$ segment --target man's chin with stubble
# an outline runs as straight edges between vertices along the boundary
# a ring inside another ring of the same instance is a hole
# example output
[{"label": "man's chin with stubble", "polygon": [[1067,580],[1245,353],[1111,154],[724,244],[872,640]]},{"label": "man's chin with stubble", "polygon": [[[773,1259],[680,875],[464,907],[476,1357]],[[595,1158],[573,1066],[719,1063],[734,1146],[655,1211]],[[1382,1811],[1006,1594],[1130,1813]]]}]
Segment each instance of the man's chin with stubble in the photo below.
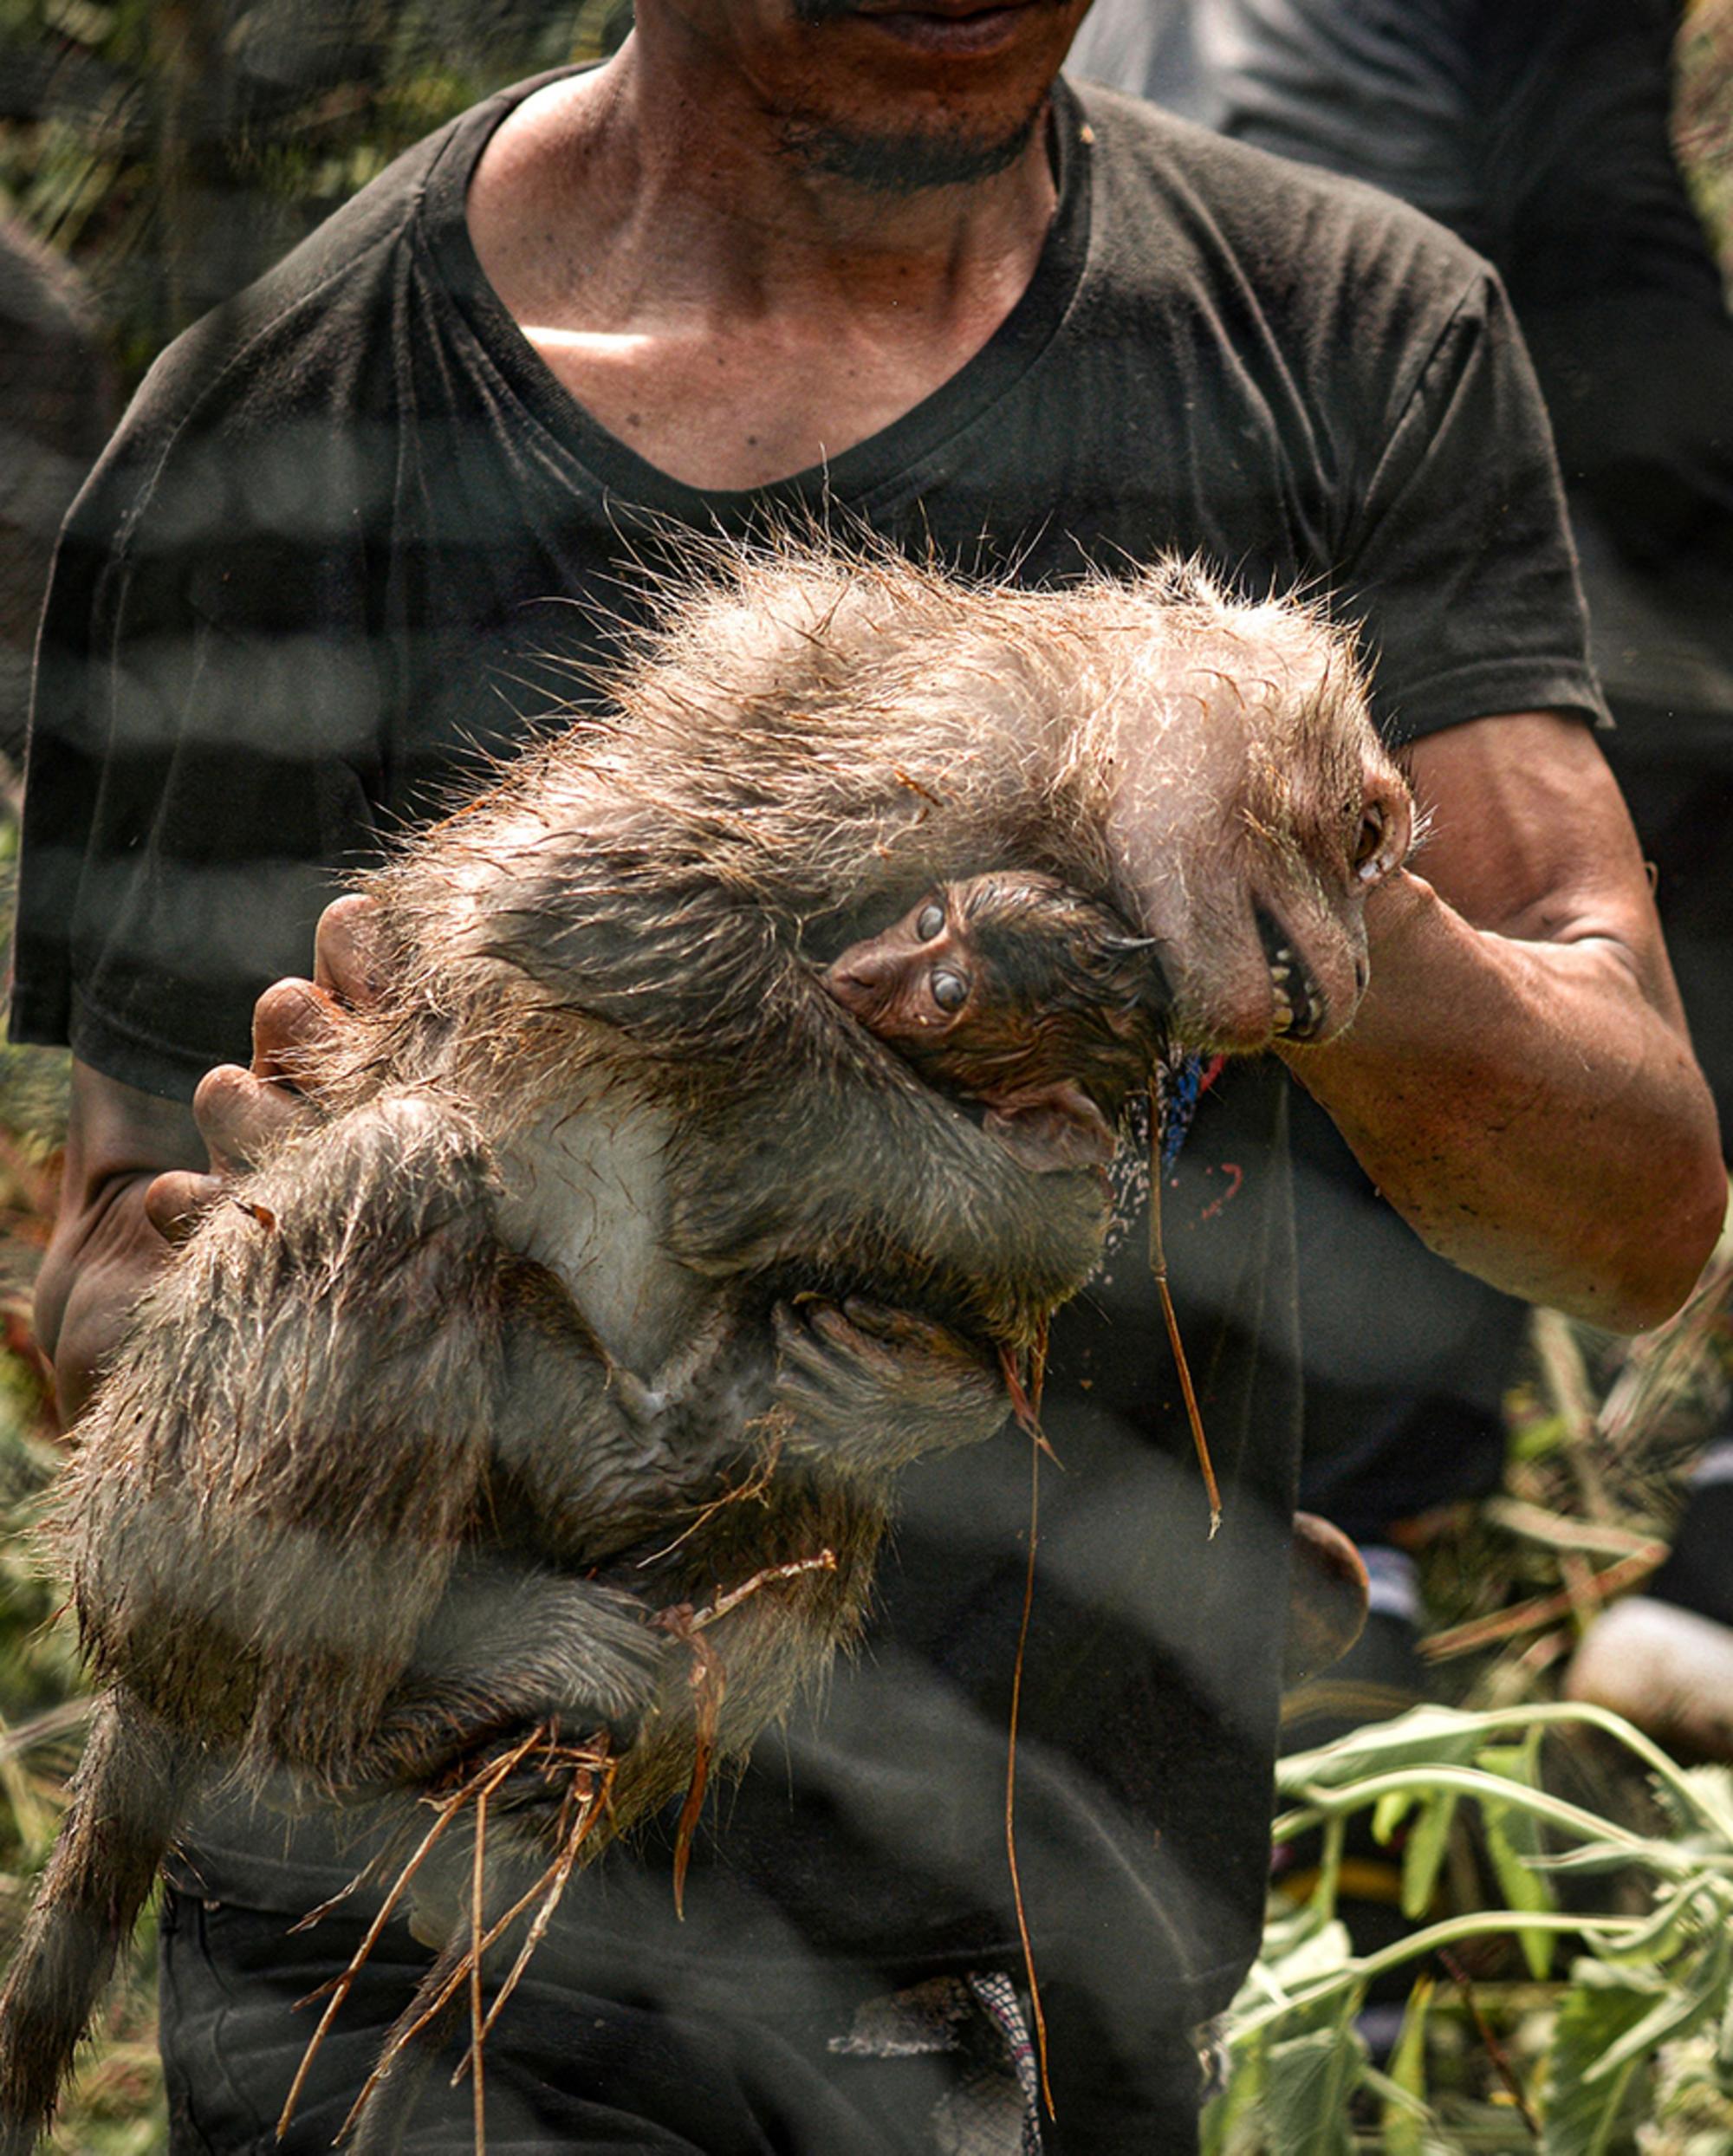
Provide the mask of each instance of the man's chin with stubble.
[{"label": "man's chin with stubble", "polygon": [[1074,0],[1013,0],[1009,5],[981,5],[981,0],[930,0],[928,6],[886,5],[884,0],[791,0],[794,19],[812,28],[849,22],[931,65],[956,72],[956,86],[918,120],[887,127],[825,112],[815,101],[794,103],[782,120],[782,140],[788,155],[806,168],[887,196],[908,196],[931,189],[977,183],[1009,169],[1023,153],[1046,111],[1051,80],[1058,63],[1023,61],[1013,69],[1013,78],[973,92],[968,78],[977,70],[1003,77],[1011,49],[1036,43],[1049,53],[1053,18],[1077,13]]}]

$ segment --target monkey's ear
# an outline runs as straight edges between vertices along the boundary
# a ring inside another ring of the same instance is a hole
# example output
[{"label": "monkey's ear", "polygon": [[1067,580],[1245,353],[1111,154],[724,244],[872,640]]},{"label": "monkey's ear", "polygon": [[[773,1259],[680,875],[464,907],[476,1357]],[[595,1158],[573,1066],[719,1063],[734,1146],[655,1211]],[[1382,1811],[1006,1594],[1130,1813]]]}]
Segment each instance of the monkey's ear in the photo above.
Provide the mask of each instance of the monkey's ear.
[{"label": "monkey's ear", "polygon": [[1100,1111],[1079,1087],[1061,1081],[1010,1098],[989,1110],[983,1120],[983,1129],[1003,1145],[1027,1172],[1040,1173],[1105,1167],[1115,1152],[1114,1133]]}]

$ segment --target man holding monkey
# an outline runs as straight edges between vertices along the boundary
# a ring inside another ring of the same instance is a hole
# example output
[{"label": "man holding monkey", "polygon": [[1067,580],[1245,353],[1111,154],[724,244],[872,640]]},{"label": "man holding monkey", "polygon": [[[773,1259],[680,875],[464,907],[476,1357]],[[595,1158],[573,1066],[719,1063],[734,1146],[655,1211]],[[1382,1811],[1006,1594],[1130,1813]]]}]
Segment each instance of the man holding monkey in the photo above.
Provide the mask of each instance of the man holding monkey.
[{"label": "man holding monkey", "polygon": [[[1495,280],[1420,218],[1054,79],[1087,0],[640,0],[637,31],[611,63],[495,97],[408,155],[274,273],[160,361],[66,530],[43,638],[21,903],[15,1031],[71,1042],[76,1059],[66,1195],[37,1304],[69,1409],[83,1396],[172,1225],[298,1103],[282,1084],[327,992],[366,994],[365,916],[328,915],[314,984],[282,983],[258,1006],[253,1069],[221,1068],[263,984],[295,968],[344,870],[524,724],[490,690],[545,706],[560,688],[542,655],[606,641],[566,601],[615,606],[633,557],[691,530],[820,513],[1036,584],[1172,549],[1198,553],[1249,588],[1327,587],[1376,653],[1380,724],[1404,741],[1432,836],[1368,904],[1373,984],[1347,1037],[1284,1053],[1395,1205],[1441,1251],[1509,1289],[1628,1329],[1678,1304],[1715,1237],[1724,1196],[1711,1108],[1691,1057],[1634,840],[1587,723],[1598,718],[1543,423]],[[1200,2088],[1188,2030],[1229,1998],[1257,1938],[1279,1645],[1267,1583],[1284,1547],[1296,1441],[1281,1087],[1249,1067],[1204,1101],[1165,1205],[1230,1508],[1220,1543],[1204,1545],[1183,1422],[1127,1257],[1056,1338],[1049,1433],[1069,1472],[1045,1523],[1019,1841],[1050,2022],[1058,2150],[1187,2146]],[[960,1982],[992,2028],[1016,1957],[997,1815],[1028,1490],[1022,1459],[996,1443],[916,1477],[874,1651],[726,1803],[676,1933],[659,1864],[604,1866],[489,2052],[493,2148],[918,2150],[962,2082],[940,2033],[894,2051],[873,2014],[887,1996],[927,2009]],[[263,2147],[306,2029],[285,2013],[349,1948],[282,1937],[343,1868],[318,1835],[215,1819],[178,1874],[166,1922],[164,2029],[178,2149]],[[420,1950],[387,1937],[286,2146],[328,2141]],[[417,2131],[417,2148],[467,2146],[468,2094]],[[860,1357],[892,1389],[905,1375],[863,1339]]]}]

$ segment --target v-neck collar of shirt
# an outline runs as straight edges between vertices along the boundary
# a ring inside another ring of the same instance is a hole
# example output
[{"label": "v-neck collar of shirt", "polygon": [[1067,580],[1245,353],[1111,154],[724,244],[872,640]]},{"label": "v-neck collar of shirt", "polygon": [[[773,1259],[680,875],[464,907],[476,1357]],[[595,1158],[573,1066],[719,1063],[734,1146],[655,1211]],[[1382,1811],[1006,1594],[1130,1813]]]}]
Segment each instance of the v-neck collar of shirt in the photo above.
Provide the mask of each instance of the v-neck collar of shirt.
[{"label": "v-neck collar of shirt", "polygon": [[1074,94],[1061,80],[1052,99],[1058,205],[1028,287],[992,336],[957,372],[895,421],[827,462],[762,488],[738,490],[693,487],[659,468],[596,420],[548,369],[487,279],[471,239],[465,210],[467,190],[480,156],[497,127],[532,92],[574,71],[561,70],[500,92],[457,121],[428,177],[418,214],[436,271],[510,389],[536,423],[581,462],[604,491],[683,522],[732,527],[746,514],[778,507],[808,512],[842,503],[861,509],[888,481],[918,466],[1002,399],[1038,360],[1067,315],[1087,262],[1091,220],[1090,135]]}]

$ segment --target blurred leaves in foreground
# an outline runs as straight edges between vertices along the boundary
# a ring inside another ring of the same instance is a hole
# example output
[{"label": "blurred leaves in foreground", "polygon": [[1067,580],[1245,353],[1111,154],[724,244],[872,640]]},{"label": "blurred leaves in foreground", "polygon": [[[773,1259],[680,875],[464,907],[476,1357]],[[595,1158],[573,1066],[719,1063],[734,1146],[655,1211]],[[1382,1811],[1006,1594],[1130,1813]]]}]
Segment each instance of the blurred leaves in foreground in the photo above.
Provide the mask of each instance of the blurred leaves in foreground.
[{"label": "blurred leaves in foreground", "polygon": [[[1729,2156],[1733,2136],[1733,1775],[1725,1767],[1679,1768],[1630,1725],[1594,1707],[1561,1705],[1476,1713],[1429,1706],[1281,1763],[1278,1841],[1321,1834],[1316,1883],[1300,1906],[1277,1904],[1256,1965],[1226,2021],[1230,2077],[1206,2118],[1205,2156],[1339,2156],[1366,2148],[1405,2156],[1541,2149],[1546,2156],[1608,2156],[1640,2147],[1653,2156]],[[1369,1812],[1375,1838],[1401,1851],[1402,1910],[1415,1929],[1384,1949],[1358,1955],[1336,1912],[1347,1820]],[[1645,1831],[1554,1794],[1542,1765],[1542,1740],[1593,1731],[1647,1789],[1652,1816]],[[1468,1825],[1490,1888],[1483,1905],[1438,1909],[1446,1851]],[[1381,2064],[1376,2063],[1362,2015],[1374,1984],[1397,1971],[1417,1977]],[[1582,1888],[1615,1881],[1607,1898]]]},{"label": "blurred leaves in foreground", "polygon": [[253,280],[404,149],[497,87],[611,48],[630,25],[627,0],[0,0],[0,204],[75,263],[90,282],[128,386],[178,330]]},{"label": "blurred leaves in foreground", "polygon": [[[1303,1844],[1309,1861],[1273,1902],[1262,1956],[1226,2021],[1228,2085],[1207,2114],[1206,2156],[1540,2151],[1552,2156],[1733,2156],[1733,1770],[1680,1765],[1616,1715],[1555,1697],[1572,1647],[1607,1602],[1644,1581],[1665,1554],[1686,1471],[1705,1439],[1725,1425],[1733,1347],[1733,1233],[1728,1234],[1688,1309],[1655,1334],[1626,1342],[1537,1311],[1526,1376],[1509,1400],[1510,1443],[1503,1494],[1440,1524],[1419,1555],[1429,1608],[1445,1620],[1424,1643],[1439,1691],[1462,1705],[1427,1706],[1280,1763],[1278,1842]],[[1378,1951],[1357,1954],[1337,1906],[1355,1887],[1351,1819],[1392,1860],[1407,1931]]]}]

